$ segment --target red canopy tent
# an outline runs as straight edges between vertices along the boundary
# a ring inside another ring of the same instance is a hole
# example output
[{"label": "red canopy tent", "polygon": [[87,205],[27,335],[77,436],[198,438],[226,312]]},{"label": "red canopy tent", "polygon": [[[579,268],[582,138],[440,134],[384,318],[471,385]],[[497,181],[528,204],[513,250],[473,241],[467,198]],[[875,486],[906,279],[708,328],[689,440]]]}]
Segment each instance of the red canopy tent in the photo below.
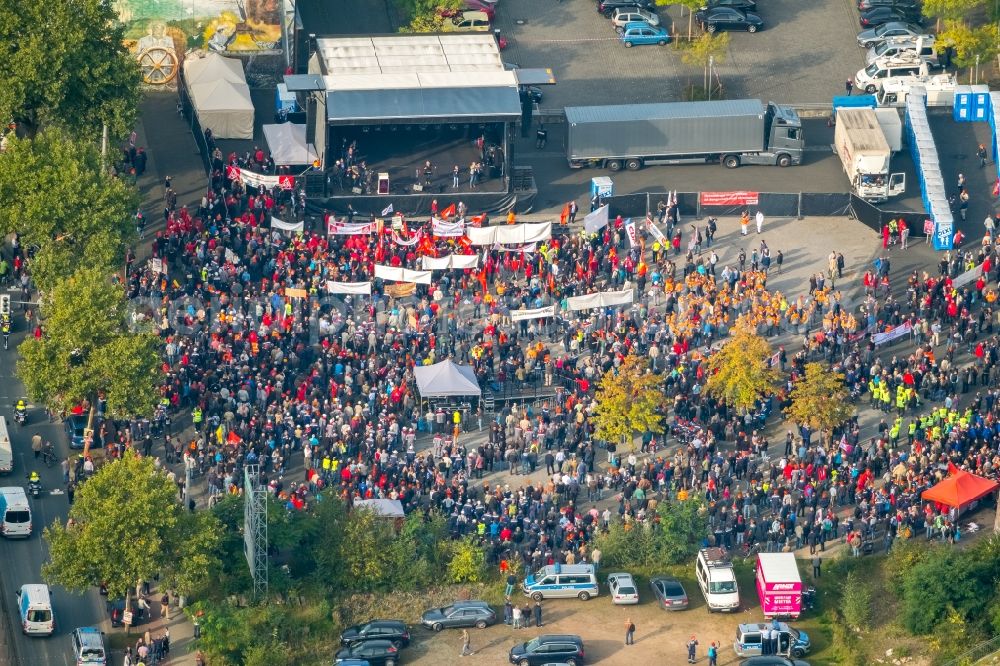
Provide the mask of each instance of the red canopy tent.
[{"label": "red canopy tent", "polygon": [[949,476],[922,493],[923,499],[956,508],[960,512],[977,500],[997,490],[1000,484],[987,478],[981,477],[960,469],[949,462]]}]

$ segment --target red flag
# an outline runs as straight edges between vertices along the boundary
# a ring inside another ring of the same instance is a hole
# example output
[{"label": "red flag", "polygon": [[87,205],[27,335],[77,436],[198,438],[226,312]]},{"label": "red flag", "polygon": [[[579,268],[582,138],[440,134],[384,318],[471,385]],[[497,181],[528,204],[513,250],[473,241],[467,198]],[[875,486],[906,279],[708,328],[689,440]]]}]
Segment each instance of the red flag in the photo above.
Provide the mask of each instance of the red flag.
[{"label": "red flag", "polygon": [[440,212],[439,216],[443,219],[446,219],[452,216],[456,215],[457,209],[455,204],[453,203],[446,208]]},{"label": "red flag", "polygon": [[232,444],[238,444],[242,442],[242,438],[234,432],[230,431],[227,437],[227,441]]}]

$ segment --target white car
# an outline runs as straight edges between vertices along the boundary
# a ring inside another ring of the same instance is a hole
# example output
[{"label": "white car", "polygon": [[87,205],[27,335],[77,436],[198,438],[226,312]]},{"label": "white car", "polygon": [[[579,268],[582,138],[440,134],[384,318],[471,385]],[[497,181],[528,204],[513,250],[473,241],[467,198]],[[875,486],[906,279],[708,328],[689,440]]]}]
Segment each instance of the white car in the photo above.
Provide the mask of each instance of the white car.
[{"label": "white car", "polygon": [[639,603],[639,599],[638,590],[631,574],[627,573],[613,573],[608,575],[608,584],[611,594],[613,603],[617,605],[630,605]]},{"label": "white car", "polygon": [[622,8],[616,9],[611,21],[615,27],[623,29],[628,22],[644,22],[654,26],[660,26],[660,20],[657,14],[653,12],[635,7],[636,8]]}]

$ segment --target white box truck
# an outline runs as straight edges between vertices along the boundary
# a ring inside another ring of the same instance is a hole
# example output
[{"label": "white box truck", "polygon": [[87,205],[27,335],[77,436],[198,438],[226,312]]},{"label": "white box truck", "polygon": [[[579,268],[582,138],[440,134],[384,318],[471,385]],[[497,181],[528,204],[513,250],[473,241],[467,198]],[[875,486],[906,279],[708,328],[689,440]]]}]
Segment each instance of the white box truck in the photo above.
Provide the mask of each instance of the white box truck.
[{"label": "white box truck", "polygon": [[878,202],[905,193],[905,173],[889,173],[892,152],[874,110],[869,108],[840,108],[836,110],[835,148],[856,195],[868,201]]}]

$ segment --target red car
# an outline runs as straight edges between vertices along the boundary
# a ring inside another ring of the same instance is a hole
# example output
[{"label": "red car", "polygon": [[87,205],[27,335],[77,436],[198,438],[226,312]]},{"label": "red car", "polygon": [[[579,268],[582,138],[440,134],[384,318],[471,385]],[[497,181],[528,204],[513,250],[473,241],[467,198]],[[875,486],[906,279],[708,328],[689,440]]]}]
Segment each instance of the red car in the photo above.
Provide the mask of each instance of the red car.
[{"label": "red car", "polygon": [[489,3],[484,0],[465,0],[465,7],[470,10],[485,12],[492,23],[495,19],[495,5]]}]

